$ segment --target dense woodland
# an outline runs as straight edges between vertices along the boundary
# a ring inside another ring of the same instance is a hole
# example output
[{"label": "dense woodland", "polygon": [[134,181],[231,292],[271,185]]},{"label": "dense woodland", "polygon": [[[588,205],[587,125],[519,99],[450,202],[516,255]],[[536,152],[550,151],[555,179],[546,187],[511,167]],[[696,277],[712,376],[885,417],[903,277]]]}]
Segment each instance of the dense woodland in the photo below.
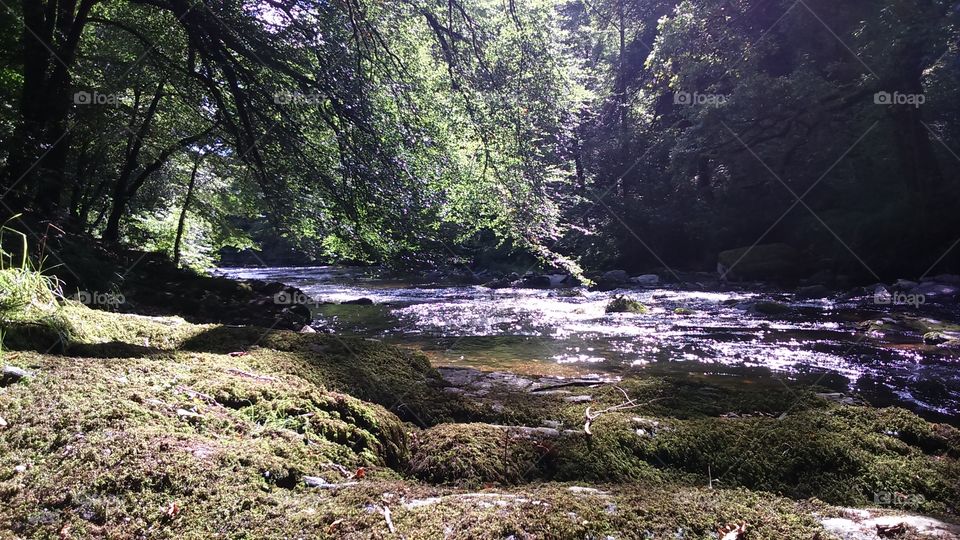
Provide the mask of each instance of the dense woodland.
[{"label": "dense woodland", "polygon": [[221,248],[288,244],[316,259],[387,263],[481,262],[492,257],[531,256],[554,268],[712,268],[719,250],[783,241],[805,252],[818,266],[872,280],[956,268],[960,250],[949,251],[960,228],[960,95],[960,4],[947,0],[527,0],[388,1],[344,0],[266,0],[254,2],[187,0],[25,0],[5,5],[0,20],[0,132],[4,215],[25,213],[112,242],[178,255],[186,265],[208,266]]}]

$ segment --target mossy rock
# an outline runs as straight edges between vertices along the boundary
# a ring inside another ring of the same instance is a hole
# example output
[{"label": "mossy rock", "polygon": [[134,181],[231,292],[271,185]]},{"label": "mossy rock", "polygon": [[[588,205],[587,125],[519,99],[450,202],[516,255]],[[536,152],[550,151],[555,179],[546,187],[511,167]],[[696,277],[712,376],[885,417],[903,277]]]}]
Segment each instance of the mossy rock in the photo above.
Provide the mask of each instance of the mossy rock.
[{"label": "mossy rock", "polygon": [[779,316],[790,312],[791,310],[790,306],[778,302],[768,301],[763,301],[755,303],[753,306],[754,311],[764,315],[773,316]]},{"label": "mossy rock", "polygon": [[646,313],[648,309],[644,304],[634,299],[622,295],[618,295],[608,303],[605,309],[606,313],[637,313],[639,314]]}]

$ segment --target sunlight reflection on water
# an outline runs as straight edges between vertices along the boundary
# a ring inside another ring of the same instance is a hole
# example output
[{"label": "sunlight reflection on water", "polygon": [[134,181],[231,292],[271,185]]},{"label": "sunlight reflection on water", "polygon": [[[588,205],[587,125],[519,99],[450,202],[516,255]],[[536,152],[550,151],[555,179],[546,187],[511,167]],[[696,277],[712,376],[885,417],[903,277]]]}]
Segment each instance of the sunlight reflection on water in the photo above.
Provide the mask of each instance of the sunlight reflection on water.
[{"label": "sunlight reflection on water", "polygon": [[[316,306],[316,326],[345,335],[371,335],[400,344],[412,345],[427,351],[435,362],[501,369],[535,365],[541,370],[577,368],[580,372],[619,371],[671,364],[687,369],[692,365],[764,370],[796,377],[812,374],[830,374],[830,381],[845,381],[846,390],[869,393],[874,399],[909,403],[926,410],[956,415],[960,408],[960,383],[956,374],[957,359],[935,350],[895,346],[881,334],[872,335],[856,327],[859,321],[884,314],[863,301],[797,300],[783,293],[773,297],[791,307],[790,312],[778,317],[763,316],[749,307],[757,300],[769,300],[771,296],[748,290],[715,291],[683,290],[671,288],[594,292],[583,290],[490,289],[478,286],[417,286],[401,280],[379,278],[375,269],[311,268],[222,269],[223,273],[234,277],[279,281],[298,287],[323,305]],[[606,314],[605,307],[615,294],[626,294],[648,306],[647,314]],[[375,305],[335,305],[365,297]]]}]

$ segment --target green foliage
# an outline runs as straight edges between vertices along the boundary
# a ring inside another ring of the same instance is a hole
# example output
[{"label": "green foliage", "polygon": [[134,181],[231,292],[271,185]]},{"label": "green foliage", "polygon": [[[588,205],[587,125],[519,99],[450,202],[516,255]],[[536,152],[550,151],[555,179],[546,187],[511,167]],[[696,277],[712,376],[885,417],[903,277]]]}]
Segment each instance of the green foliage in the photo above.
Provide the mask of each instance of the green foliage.
[{"label": "green foliage", "polygon": [[[18,33],[25,44],[46,30],[5,20],[5,60],[0,86],[6,104],[0,119],[7,158],[15,162],[4,181],[18,210],[32,198],[61,207],[74,223],[111,241],[122,236],[141,247],[167,244],[169,212],[185,200],[192,157],[204,159],[191,205],[191,264],[204,265],[221,245],[251,245],[235,225],[253,223],[319,257],[404,266],[446,261],[475,262],[493,250],[580,275],[582,266],[714,265],[717,252],[749,244],[762,235],[812,252],[846,270],[864,272],[857,258],[881,272],[916,264],[924,270],[956,239],[949,237],[960,193],[950,181],[960,170],[950,154],[960,138],[956,99],[958,12],[945,1],[846,4],[814,0],[799,6],[789,1],[659,0],[648,2],[527,0],[504,6],[492,0],[458,0],[450,4],[286,0],[253,8],[235,3],[201,2],[213,17],[185,17],[184,3],[162,0],[145,3],[96,2],[89,18],[78,19],[79,53],[69,55],[70,84],[35,74],[53,71],[52,58],[33,58],[10,37]],[[877,91],[926,96],[923,108],[885,107],[873,103]],[[41,148],[53,147],[65,125],[70,125],[69,151],[29,170]],[[106,104],[67,103],[76,91],[100,95]],[[915,245],[936,256],[907,259],[891,256]],[[31,108],[33,95],[53,96],[62,102]],[[810,211],[785,214],[801,193]],[[41,189],[41,178],[54,178],[57,189]],[[44,0],[51,15],[60,0]]]},{"label": "green foliage", "polygon": [[[160,210],[153,214],[143,213],[131,216],[128,225],[126,240],[132,245],[136,245],[147,251],[162,253],[172,258],[179,214],[175,211],[166,211]],[[181,248],[181,261],[184,266],[200,271],[205,271],[211,268],[215,262],[213,255],[214,243],[211,239],[212,233],[210,224],[199,218],[190,216],[187,220]]]},{"label": "green foliage", "polygon": [[10,327],[14,326],[19,330],[25,330],[29,333],[52,334],[56,337],[57,342],[64,343],[68,338],[70,330],[63,317],[60,304],[62,294],[59,280],[55,277],[45,275],[35,268],[27,254],[27,236],[4,224],[0,229],[0,246],[3,246],[4,236],[15,235],[20,239],[20,257],[17,263],[14,254],[0,250],[0,352],[5,338],[19,339],[19,334],[12,334]]}]

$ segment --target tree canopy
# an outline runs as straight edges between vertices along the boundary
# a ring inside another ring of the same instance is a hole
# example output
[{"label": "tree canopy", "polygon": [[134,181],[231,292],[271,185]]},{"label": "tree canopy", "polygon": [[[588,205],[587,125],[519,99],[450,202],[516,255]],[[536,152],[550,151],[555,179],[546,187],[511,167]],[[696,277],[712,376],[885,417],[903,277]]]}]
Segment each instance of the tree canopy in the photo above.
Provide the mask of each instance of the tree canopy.
[{"label": "tree canopy", "polygon": [[785,240],[850,273],[873,277],[957,261],[955,252],[938,261],[956,239],[960,140],[958,4],[945,0],[867,0],[839,3],[822,0],[473,0],[368,2],[364,0],[23,0],[3,12],[0,130],[2,208],[8,216],[25,211],[104,239],[179,252],[180,240],[198,266],[221,246],[249,247],[277,238],[321,259],[420,265],[441,260],[473,261],[490,250],[534,255],[546,266],[577,273],[581,267],[709,266],[720,249]]}]

